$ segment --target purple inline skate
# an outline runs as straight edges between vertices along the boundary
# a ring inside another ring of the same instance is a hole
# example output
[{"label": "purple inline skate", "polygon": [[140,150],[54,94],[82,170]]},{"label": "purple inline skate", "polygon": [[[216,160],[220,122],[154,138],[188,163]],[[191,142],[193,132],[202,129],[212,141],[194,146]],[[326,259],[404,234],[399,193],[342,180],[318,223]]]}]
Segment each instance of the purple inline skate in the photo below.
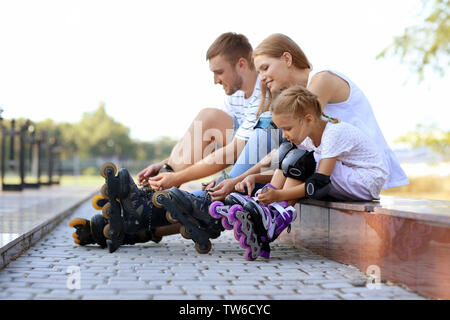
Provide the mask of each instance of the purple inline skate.
[{"label": "purple inline skate", "polygon": [[[268,205],[261,204],[251,197],[243,207],[243,210],[236,211],[233,217],[235,221],[234,226],[235,237],[239,235],[239,242],[241,247],[245,249],[245,258],[249,261],[253,261],[259,256],[266,258],[270,258],[270,247],[269,243],[273,241],[280,235],[283,230],[287,228],[296,217],[296,211],[294,207],[288,205],[288,201],[275,202]],[[266,188],[270,188],[277,189],[270,184],[268,184],[261,189],[261,192],[265,192]]]},{"label": "purple inline skate", "polygon": [[[217,219],[221,219],[222,225],[226,230],[232,230],[234,224],[236,220],[235,215],[237,211],[242,211],[244,205],[253,197],[239,193],[234,192],[226,196],[224,202],[219,201],[215,201],[210,205],[209,209],[209,213],[213,218]],[[235,235],[236,239],[239,240],[239,237]]]}]

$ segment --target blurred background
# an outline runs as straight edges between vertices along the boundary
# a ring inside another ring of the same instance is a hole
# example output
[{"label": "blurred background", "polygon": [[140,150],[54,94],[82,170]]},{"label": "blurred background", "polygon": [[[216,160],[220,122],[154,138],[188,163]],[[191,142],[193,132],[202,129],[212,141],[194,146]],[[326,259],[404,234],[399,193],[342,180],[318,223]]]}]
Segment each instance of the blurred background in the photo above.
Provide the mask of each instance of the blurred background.
[{"label": "blurred background", "polygon": [[[375,115],[387,141],[398,157],[411,182],[408,186],[385,190],[381,194],[433,199],[450,200],[450,103],[447,97],[449,83],[448,71],[450,52],[450,0],[342,1],[323,0],[313,1],[204,1],[200,0],[160,2],[138,1],[0,0],[0,103],[4,161],[3,179],[14,185],[20,177],[19,168],[22,160],[26,180],[31,184],[37,175],[37,159],[46,164],[39,175],[46,180],[51,166],[60,184],[102,184],[98,169],[107,160],[128,168],[135,174],[150,164],[165,158],[199,111],[206,107],[220,107],[225,99],[221,86],[215,86],[205,56],[207,48],[221,33],[230,31],[246,34],[254,48],[270,34],[279,32],[288,35],[302,47],[315,69],[330,68],[344,73],[364,91],[372,105]],[[25,151],[19,156],[20,139],[24,139]]]}]

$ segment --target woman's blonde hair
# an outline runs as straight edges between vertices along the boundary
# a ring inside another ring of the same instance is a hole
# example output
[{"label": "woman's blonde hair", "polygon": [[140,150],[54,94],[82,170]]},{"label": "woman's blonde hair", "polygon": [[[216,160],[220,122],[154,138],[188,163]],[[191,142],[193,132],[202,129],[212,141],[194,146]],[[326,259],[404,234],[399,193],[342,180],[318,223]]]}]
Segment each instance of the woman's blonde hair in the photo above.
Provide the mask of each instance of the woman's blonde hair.
[{"label": "woman's blonde hair", "polygon": [[309,113],[319,118],[322,116],[332,123],[338,123],[339,119],[328,116],[324,114],[317,96],[304,87],[299,85],[296,85],[283,90],[281,94],[276,97],[270,107],[270,111],[274,114],[289,114],[298,118],[302,118]]},{"label": "woman's blonde hair", "polygon": [[[299,69],[312,69],[312,66],[302,50],[292,39],[285,35],[277,33],[269,36],[257,46],[253,53],[253,58],[259,55],[266,55],[273,58],[280,58],[287,51],[292,57],[292,62],[295,67]],[[272,99],[272,95],[265,85],[261,82],[261,102],[258,111],[258,115],[268,110]]]}]

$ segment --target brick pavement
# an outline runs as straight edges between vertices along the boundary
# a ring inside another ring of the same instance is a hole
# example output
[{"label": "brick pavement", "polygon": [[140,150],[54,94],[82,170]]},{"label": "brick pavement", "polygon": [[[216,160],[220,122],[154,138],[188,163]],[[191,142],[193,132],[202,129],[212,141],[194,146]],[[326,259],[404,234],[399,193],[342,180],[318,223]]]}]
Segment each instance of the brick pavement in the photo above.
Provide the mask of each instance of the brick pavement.
[{"label": "brick pavement", "polygon": [[[367,277],[356,268],[332,261],[304,249],[299,249],[287,244],[276,242],[272,245],[272,257],[269,261],[260,259],[249,263],[244,259],[243,252],[230,231],[225,232],[220,238],[212,240],[213,247],[209,254],[203,255],[198,254],[193,247],[193,242],[176,235],[166,237],[158,244],[152,242],[130,246],[122,246],[112,254],[98,246],[81,247],[74,244],[71,234],[75,231],[68,226],[68,221],[75,217],[90,217],[95,213],[88,200],[51,232],[35,245],[0,271],[0,299],[163,299],[167,300],[182,299],[206,300],[213,299],[235,300],[312,299],[425,299],[401,286],[383,283],[376,289],[371,289],[366,286]],[[78,274],[80,281],[70,282],[72,278],[78,279]],[[77,284],[81,285],[79,289],[73,287]],[[75,273],[69,274],[70,267]]]}]

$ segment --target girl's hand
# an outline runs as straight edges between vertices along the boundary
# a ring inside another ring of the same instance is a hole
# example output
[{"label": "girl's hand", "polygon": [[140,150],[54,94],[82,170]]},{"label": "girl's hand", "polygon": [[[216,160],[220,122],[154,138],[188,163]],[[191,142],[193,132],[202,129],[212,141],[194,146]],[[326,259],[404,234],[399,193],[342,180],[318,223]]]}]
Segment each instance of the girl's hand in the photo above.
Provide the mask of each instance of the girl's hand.
[{"label": "girl's hand", "polygon": [[239,192],[245,192],[245,187],[247,187],[247,190],[248,196],[251,196],[251,194],[253,190],[255,187],[255,176],[253,175],[249,175],[240,182],[235,185],[235,190]]},{"label": "girl's hand", "polygon": [[265,192],[263,193],[259,193],[258,196],[258,201],[264,204],[268,204],[279,201],[278,192],[278,190],[275,190],[271,188],[267,188]]}]

